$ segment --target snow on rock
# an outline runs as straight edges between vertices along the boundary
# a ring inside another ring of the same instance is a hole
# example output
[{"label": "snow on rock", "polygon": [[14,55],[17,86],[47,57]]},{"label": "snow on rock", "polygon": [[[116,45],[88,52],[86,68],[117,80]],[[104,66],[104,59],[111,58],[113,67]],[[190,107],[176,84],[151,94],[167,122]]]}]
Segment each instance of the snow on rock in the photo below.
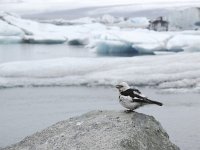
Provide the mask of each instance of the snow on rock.
[{"label": "snow on rock", "polygon": [[130,84],[140,86],[142,85],[147,86],[151,86],[165,90],[174,90],[174,91],[178,90],[185,89],[193,91],[200,92],[200,53],[178,53],[180,54],[172,55],[148,56],[128,58],[113,58],[108,57],[102,58],[66,58],[49,60],[16,62],[6,63],[0,65],[0,87],[28,86],[47,86],[58,85],[56,86],[71,85],[115,85],[117,82],[126,80]]}]

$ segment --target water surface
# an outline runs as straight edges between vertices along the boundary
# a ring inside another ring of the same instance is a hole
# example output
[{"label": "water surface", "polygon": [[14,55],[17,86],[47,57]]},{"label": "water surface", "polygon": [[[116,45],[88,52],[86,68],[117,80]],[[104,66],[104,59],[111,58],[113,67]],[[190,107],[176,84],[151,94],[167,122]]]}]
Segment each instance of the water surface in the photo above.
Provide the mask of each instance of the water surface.
[{"label": "water surface", "polygon": [[[0,103],[0,148],[17,142],[23,139],[24,137],[41,130],[59,121],[67,119],[70,117],[80,115],[92,110],[114,110],[123,111],[123,109],[118,102],[118,94],[116,88],[94,87],[41,87],[33,88],[22,88],[0,89],[0,96],[1,94]],[[139,112],[154,116],[162,125],[166,129],[170,136],[170,139],[184,150],[200,150],[200,130],[199,126],[200,122],[200,107],[199,94],[159,94],[158,91],[151,89],[142,89],[142,92],[154,99],[164,103],[164,107],[155,106],[151,105],[137,110]]]},{"label": "water surface", "polygon": [[96,57],[96,54],[90,51],[82,46],[70,46],[66,44],[56,44],[52,45],[42,44],[1,44],[0,47],[0,63],[15,61],[24,61],[35,60],[50,59],[54,58],[71,57]]}]

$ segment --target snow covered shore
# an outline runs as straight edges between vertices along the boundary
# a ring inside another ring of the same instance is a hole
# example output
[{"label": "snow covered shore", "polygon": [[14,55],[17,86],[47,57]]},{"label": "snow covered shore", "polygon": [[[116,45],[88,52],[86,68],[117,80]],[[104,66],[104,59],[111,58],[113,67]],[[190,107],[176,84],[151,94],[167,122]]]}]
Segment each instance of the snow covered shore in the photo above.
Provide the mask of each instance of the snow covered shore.
[{"label": "snow covered shore", "polygon": [[60,86],[83,85],[87,85],[89,86],[94,85],[99,86],[103,85],[106,86],[115,85],[119,81],[125,80],[134,85],[141,86],[150,86],[161,89],[165,91],[177,91],[181,92],[188,91],[200,92],[200,53],[180,53],[175,55],[168,55],[148,56],[129,58],[86,58],[63,58],[48,60],[31,61],[15,62],[0,64],[0,87],[31,86]]}]

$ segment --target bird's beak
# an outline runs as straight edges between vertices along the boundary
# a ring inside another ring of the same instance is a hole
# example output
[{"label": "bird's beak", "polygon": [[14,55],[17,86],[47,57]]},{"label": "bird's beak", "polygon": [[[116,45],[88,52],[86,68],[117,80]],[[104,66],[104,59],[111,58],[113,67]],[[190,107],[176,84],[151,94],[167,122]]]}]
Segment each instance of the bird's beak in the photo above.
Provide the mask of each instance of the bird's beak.
[{"label": "bird's beak", "polygon": [[122,88],[122,85],[116,85],[115,87],[118,89]]}]

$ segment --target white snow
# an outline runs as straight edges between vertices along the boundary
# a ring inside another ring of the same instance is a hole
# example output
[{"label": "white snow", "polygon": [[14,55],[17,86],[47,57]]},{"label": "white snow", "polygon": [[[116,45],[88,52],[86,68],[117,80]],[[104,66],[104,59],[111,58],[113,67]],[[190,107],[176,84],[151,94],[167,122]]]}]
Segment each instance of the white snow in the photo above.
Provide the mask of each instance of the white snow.
[{"label": "white snow", "polygon": [[120,81],[126,81],[134,85],[140,85],[151,86],[165,90],[189,90],[200,91],[200,53],[180,53],[173,55],[151,56],[136,57],[130,58],[112,58],[108,57],[104,58],[66,58],[49,60],[16,62],[6,63],[0,65],[0,87],[28,86],[51,86],[56,85],[60,86],[67,85],[65,86],[74,85],[114,85]]}]

